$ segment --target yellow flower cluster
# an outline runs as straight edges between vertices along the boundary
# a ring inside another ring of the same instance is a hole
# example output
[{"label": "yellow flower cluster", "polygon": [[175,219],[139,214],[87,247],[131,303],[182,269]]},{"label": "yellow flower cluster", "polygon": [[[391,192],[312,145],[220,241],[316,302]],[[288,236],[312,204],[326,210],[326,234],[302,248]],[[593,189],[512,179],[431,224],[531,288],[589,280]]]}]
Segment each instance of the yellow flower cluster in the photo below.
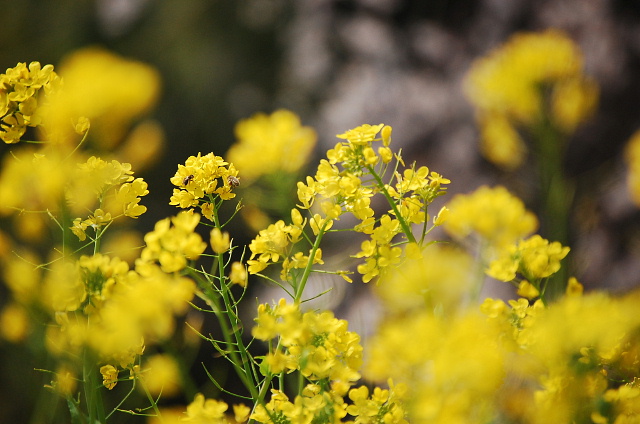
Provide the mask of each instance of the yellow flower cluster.
[{"label": "yellow flower cluster", "polygon": [[375,291],[388,307],[396,313],[408,313],[413,311],[426,309],[444,314],[452,314],[465,304],[473,291],[477,276],[473,272],[473,260],[466,252],[452,247],[435,244],[424,249],[417,255],[410,250],[416,250],[416,246],[408,247],[406,252],[407,259],[399,266],[391,272],[375,286]]},{"label": "yellow flower cluster", "polygon": [[89,47],[72,52],[57,69],[64,79],[64,87],[52,95],[42,111],[44,118],[43,123],[46,139],[69,145],[75,143],[74,134],[84,134],[91,123],[93,141],[100,149],[111,150],[121,141],[135,119],[139,119],[155,104],[160,92],[160,78],[156,70],[147,65],[120,57],[103,49],[95,47]]},{"label": "yellow flower cluster", "polygon": [[248,119],[239,121],[236,125],[235,130],[237,141],[227,152],[226,158],[242,171],[243,183],[249,184],[264,174],[272,174],[279,171],[290,173],[300,170],[307,162],[314,148],[317,138],[315,130],[310,127],[302,126],[297,115],[287,110],[279,110],[269,115],[259,113]]},{"label": "yellow flower cluster", "polygon": [[144,238],[146,245],[141,254],[140,260],[147,263],[159,263],[162,270],[167,273],[177,272],[185,268],[188,260],[195,260],[200,256],[207,246],[195,229],[200,221],[200,215],[191,211],[183,211],[174,217],[161,220],[157,222],[152,232],[146,234]]},{"label": "yellow flower cluster", "polygon": [[171,335],[174,327],[173,316],[184,312],[195,291],[194,283],[186,278],[165,273],[157,266],[142,262],[132,271],[124,261],[97,254],[92,256],[83,256],[76,262],[54,262],[51,271],[45,275],[42,285],[42,301],[54,317],[57,325],[48,327],[47,346],[50,352],[62,357],[67,357],[80,354],[85,347],[90,348],[102,362],[115,363],[124,368],[133,366],[136,356],[142,354],[145,342],[157,342]]},{"label": "yellow flower cluster", "polygon": [[53,65],[45,65],[43,68],[39,62],[31,62],[28,66],[24,63],[18,63],[16,67],[7,69],[5,73],[0,75],[0,139],[9,144],[18,142],[25,133],[28,126],[35,127],[42,123],[42,117],[39,109],[46,100],[44,97],[51,95],[59,87],[61,80],[54,71]]},{"label": "yellow flower cluster", "polygon": [[634,422],[640,403],[640,390],[635,382],[640,368],[638,331],[640,327],[640,320],[634,311],[637,307],[637,295],[617,299],[601,294],[583,296],[569,296],[545,308],[540,300],[532,305],[526,299],[510,300],[508,305],[501,300],[487,299],[481,307],[484,314],[478,314],[474,305],[466,312],[445,316],[422,309],[388,316],[377,333],[366,346],[367,358],[363,375],[376,380],[390,378],[405,384],[408,389],[405,405],[411,420],[418,422],[447,423],[456,422],[517,422],[537,424],[552,422]]},{"label": "yellow flower cluster", "polygon": [[183,165],[179,165],[176,174],[170,179],[171,183],[179,188],[174,188],[170,201],[170,205],[175,205],[183,209],[187,209],[199,206],[203,216],[213,221],[214,210],[220,205],[216,203],[216,198],[227,200],[234,198],[236,194],[231,191],[240,184],[238,173],[233,164],[228,163],[221,157],[210,153],[204,156],[190,156]]},{"label": "yellow flower cluster", "polygon": [[510,309],[501,301],[487,300],[485,304],[493,304],[490,319],[512,327],[515,351],[522,355],[521,364],[527,366],[513,367],[509,370],[515,374],[519,386],[510,388],[512,399],[504,406],[510,406],[505,412],[517,421],[534,423],[590,420],[594,422],[633,422],[640,406],[640,390],[634,382],[639,370],[638,341],[637,334],[640,323],[634,311],[637,307],[637,295],[616,299],[600,293],[583,296],[569,296],[545,309],[538,302],[531,307],[526,300],[510,301]]},{"label": "yellow flower cluster", "polygon": [[108,162],[92,155],[86,162],[78,164],[77,172],[72,175],[65,192],[68,204],[73,212],[92,210],[92,206],[98,201],[98,207],[87,219],[75,218],[73,222],[72,231],[83,242],[86,238],[86,231],[90,226],[97,234],[100,228],[110,224],[115,219],[122,216],[137,218],[148,209],[144,206],[139,204],[141,196],[148,194],[147,183],[141,178],[134,178],[130,163],[121,163],[115,160]]},{"label": "yellow flower cluster", "polygon": [[[288,304],[283,300],[273,306],[265,304],[259,305],[256,325],[252,330],[252,335],[259,340],[271,341],[277,337],[277,343],[270,343],[271,348],[261,364],[261,370],[266,375],[288,373],[297,370],[310,381],[292,402],[283,391],[272,389],[271,398],[265,405],[259,404],[250,418],[259,422],[272,424],[281,423],[309,422],[313,420],[330,423],[340,423],[348,414],[355,417],[355,423],[393,423],[406,424],[405,411],[402,406],[403,396],[406,390],[403,385],[396,386],[390,381],[390,389],[384,390],[376,387],[371,394],[366,386],[349,389],[361,377],[358,371],[362,363],[362,348],[357,334],[347,330],[347,322],[335,318],[331,312],[301,312],[298,304]],[[349,406],[343,398],[347,395],[353,401]]]},{"label": "yellow flower cluster", "polygon": [[[296,208],[291,210],[292,225],[286,225],[282,219],[260,231],[248,246],[252,253],[248,262],[248,271],[253,274],[259,273],[272,263],[282,263],[281,277],[283,281],[293,282],[297,276],[291,272],[306,267],[310,256],[306,256],[301,252],[293,252],[294,247],[303,237],[303,232],[307,222]],[[322,249],[310,250],[309,255],[313,255],[313,264],[323,264]],[[319,228],[332,221],[326,221],[318,224],[315,216],[311,221],[311,226],[317,235]]]},{"label": "yellow flower cluster", "polygon": [[481,243],[495,250],[503,250],[520,239],[534,232],[538,224],[537,219],[533,213],[527,211],[522,201],[510,193],[503,187],[492,187],[482,186],[470,194],[462,194],[454,196],[448,204],[449,214],[444,226],[445,230],[457,239],[463,239],[471,235],[478,237]]},{"label": "yellow flower cluster", "polygon": [[[365,283],[385,273],[386,269],[400,262],[402,249],[392,244],[398,234],[403,233],[411,241],[415,242],[410,225],[426,223],[428,219],[427,208],[435,198],[445,193],[449,180],[423,166],[417,169],[414,165],[402,173],[394,171],[395,184],[387,184],[382,179],[394,155],[389,147],[392,128],[383,124],[373,125],[366,124],[337,135],[346,142],[340,142],[327,152],[327,158],[321,160],[314,177],[308,176],[305,181],[296,183],[300,210],[309,210],[310,216],[308,222],[314,235],[321,238],[343,214],[349,212],[361,222],[353,226],[353,230],[369,235],[370,239],[363,242],[360,251],[354,256],[365,260],[357,267]],[[299,252],[291,256],[295,244],[304,238],[304,228],[307,223],[298,209],[292,209],[292,225],[285,225],[284,221],[279,221],[260,232],[249,247],[252,253],[249,263],[249,273],[259,273],[271,263],[283,262],[282,279],[291,281],[290,270],[307,268],[308,258],[313,256],[313,263],[321,263],[321,248],[312,248],[308,257]],[[377,218],[371,206],[371,198],[378,193],[383,193],[391,208],[388,212]],[[372,143],[380,141],[382,145],[375,152]],[[437,219],[436,226],[445,220]],[[313,207],[320,210],[314,214]],[[350,282],[345,273],[340,273]],[[400,164],[403,160],[395,156]]]},{"label": "yellow flower cluster", "polygon": [[482,151],[489,160],[506,168],[515,168],[523,162],[526,148],[518,132],[519,128],[530,128],[541,123],[543,119],[549,119],[557,129],[565,133],[570,133],[593,112],[597,102],[598,92],[596,82],[583,75],[582,55],[572,40],[558,30],[549,30],[541,33],[522,33],[514,35],[507,43],[474,63],[467,76],[465,87],[467,95],[475,107],[482,137]]},{"label": "yellow flower cluster", "polygon": [[359,336],[355,333],[348,331],[348,323],[344,320],[338,320],[329,310],[321,313],[311,312],[302,313],[297,304],[288,304],[282,299],[273,307],[267,304],[261,304],[258,309],[258,314],[255,319],[256,323],[252,330],[252,334],[256,339],[268,341],[279,337],[279,347],[265,356],[263,364],[267,373],[277,374],[283,371],[299,370],[304,376],[313,381],[327,379],[347,386],[360,378],[358,371],[362,363],[362,349]]},{"label": "yellow flower cluster", "polygon": [[558,242],[550,242],[537,235],[535,235],[527,239],[522,240],[501,252],[499,258],[491,262],[487,271],[487,274],[499,280],[507,282],[516,279],[516,273],[521,274],[526,280],[538,282],[542,279],[547,277],[557,272],[560,268],[560,262],[569,252],[569,247],[564,247]]},{"label": "yellow flower cluster", "polygon": [[268,424],[308,422],[315,420],[319,422],[334,423],[340,423],[346,415],[346,410],[347,406],[342,397],[335,394],[329,391],[324,391],[320,385],[314,384],[308,384],[302,391],[301,395],[296,396],[294,402],[291,402],[286,394],[282,391],[273,389],[271,392],[271,398],[269,402],[264,405],[258,405],[255,411],[250,417],[251,419],[261,423]]},{"label": "yellow flower cluster", "polygon": [[[201,393],[197,393],[193,401],[187,407],[186,412],[186,416],[182,417],[181,422],[187,422],[199,424],[226,424],[234,422],[228,419],[226,413],[228,406],[225,402],[212,399],[206,399]],[[242,404],[234,405],[235,422],[239,423],[247,421],[250,411],[248,407]]]},{"label": "yellow flower cluster", "polygon": [[488,407],[504,381],[505,373],[502,368],[508,354],[501,346],[500,328],[473,311],[454,315],[449,319],[443,319],[422,308],[410,314],[387,318],[366,346],[367,362],[364,372],[365,377],[383,381],[388,378],[404,383],[408,389],[407,409],[412,421],[436,423],[469,422],[491,422],[494,411]]}]

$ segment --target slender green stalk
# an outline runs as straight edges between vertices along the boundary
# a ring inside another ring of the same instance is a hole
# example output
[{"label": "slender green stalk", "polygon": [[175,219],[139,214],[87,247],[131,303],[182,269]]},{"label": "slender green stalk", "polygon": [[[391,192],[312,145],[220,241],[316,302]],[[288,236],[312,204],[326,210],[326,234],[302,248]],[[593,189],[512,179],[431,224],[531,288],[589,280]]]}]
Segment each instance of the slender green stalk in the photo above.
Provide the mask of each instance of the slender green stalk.
[{"label": "slender green stalk", "polygon": [[386,188],[385,184],[380,177],[375,171],[371,165],[367,165],[367,169],[375,179],[378,187],[387,200],[400,224],[403,231],[409,241],[416,244],[416,240],[413,234],[410,225],[402,217],[400,213],[396,204]]},{"label": "slender green stalk", "polygon": [[303,274],[299,283],[295,289],[295,293],[294,302],[299,304],[303,293],[310,274],[312,269],[313,263],[316,253],[319,248],[327,226],[329,221],[326,221],[319,230],[315,241],[310,252],[309,256],[309,260],[304,270]]},{"label": "slender green stalk", "polygon": [[[557,241],[566,247],[569,243],[569,221],[570,209],[573,201],[574,189],[573,184],[564,176],[563,161],[566,141],[563,136],[546,116],[534,130],[534,136],[537,149],[537,157],[539,172],[543,228],[546,237],[552,241]],[[545,293],[546,300],[552,300],[563,294],[566,288],[568,272],[567,267],[563,266],[557,273],[553,275],[547,283]]]},{"label": "slender green stalk", "polygon": [[94,358],[86,348],[83,357],[83,382],[88,414],[89,418],[89,423],[106,423],[106,418],[100,390],[102,385],[98,378]]}]

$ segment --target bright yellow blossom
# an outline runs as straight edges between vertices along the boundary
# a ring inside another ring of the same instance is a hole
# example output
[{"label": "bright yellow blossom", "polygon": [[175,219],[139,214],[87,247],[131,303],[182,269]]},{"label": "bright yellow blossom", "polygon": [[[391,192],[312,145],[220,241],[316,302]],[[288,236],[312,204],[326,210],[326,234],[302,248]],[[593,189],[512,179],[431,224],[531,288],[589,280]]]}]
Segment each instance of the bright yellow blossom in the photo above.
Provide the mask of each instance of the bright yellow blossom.
[{"label": "bright yellow blossom", "polygon": [[7,69],[5,73],[0,74],[0,138],[7,144],[18,143],[25,132],[28,126],[35,127],[42,124],[42,107],[60,86],[60,80],[52,65],[46,65],[42,67],[40,63],[35,61],[30,63],[18,63],[15,67]]},{"label": "bright yellow blossom", "polygon": [[465,83],[465,92],[476,108],[482,136],[482,151],[488,159],[500,166],[510,169],[518,167],[523,161],[526,148],[518,132],[520,128],[529,129],[541,123],[545,114],[558,131],[571,134],[579,124],[592,114],[598,99],[598,88],[593,80],[583,75],[583,57],[578,47],[565,33],[552,29],[539,33],[518,33],[511,37],[506,43],[475,62],[468,74]]},{"label": "bright yellow blossom", "polygon": [[519,273],[527,279],[531,281],[538,281],[555,273],[560,269],[560,261],[568,254],[570,249],[562,246],[559,242],[550,242],[537,235],[535,235],[525,240],[522,240],[499,253],[499,257],[490,263],[487,274],[501,281],[510,281],[516,278],[516,273]]},{"label": "bright yellow blossom", "polygon": [[538,226],[536,216],[526,210],[522,201],[508,192],[504,187],[491,188],[484,186],[470,194],[464,195],[456,195],[447,205],[450,211],[448,219],[443,226],[445,230],[453,236],[460,239],[475,234],[495,248],[502,249],[533,232]]},{"label": "bright yellow blossom", "polygon": [[194,231],[200,219],[200,215],[196,213],[191,213],[187,211],[183,211],[171,218],[167,218],[157,222],[153,231],[145,235],[146,246],[141,253],[141,261],[157,261],[165,272],[176,272],[184,268],[187,264],[187,260],[194,260],[198,258],[206,248],[206,244],[202,239],[200,235]]},{"label": "bright yellow blossom", "polygon": [[211,214],[205,213],[205,209],[209,207],[215,196],[223,200],[228,200],[236,197],[232,190],[239,184],[238,173],[234,165],[226,162],[223,158],[210,153],[202,157],[200,153],[196,156],[190,156],[183,165],[178,165],[178,171],[170,180],[172,184],[179,188],[174,188],[170,201],[170,205],[176,205],[180,208],[185,209],[200,206],[207,218],[212,219]]},{"label": "bright yellow blossom", "polygon": [[230,249],[230,237],[229,233],[225,232],[223,233],[218,227],[214,227],[210,232],[210,243],[214,252],[220,255]]},{"label": "bright yellow blossom", "polygon": [[119,372],[117,368],[112,365],[108,364],[100,367],[100,372],[103,377],[103,384],[108,390],[112,390],[116,386],[118,379],[118,374]]},{"label": "bright yellow blossom", "polygon": [[301,125],[299,118],[289,110],[279,110],[270,115],[259,113],[246,120],[242,120],[236,124],[235,131],[237,141],[228,151],[226,157],[239,169],[246,180],[246,184],[250,184],[261,175],[274,173],[278,171],[295,172],[302,168],[308,160],[316,143],[317,135],[312,128]]},{"label": "bright yellow blossom", "polygon": [[186,417],[183,418],[183,421],[199,424],[225,424],[228,422],[225,416],[228,406],[226,403],[212,399],[206,399],[201,393],[195,394],[195,396],[193,401],[187,406],[186,413]]},{"label": "bright yellow blossom", "polygon": [[64,79],[64,85],[49,101],[43,112],[46,139],[68,143],[78,142],[73,136],[76,130],[72,124],[82,117],[90,121],[92,140],[103,149],[111,149],[122,140],[132,121],[141,117],[155,104],[160,92],[160,78],[156,70],[139,62],[123,58],[101,48],[89,47],[74,52],[65,58],[59,67],[59,73]]}]

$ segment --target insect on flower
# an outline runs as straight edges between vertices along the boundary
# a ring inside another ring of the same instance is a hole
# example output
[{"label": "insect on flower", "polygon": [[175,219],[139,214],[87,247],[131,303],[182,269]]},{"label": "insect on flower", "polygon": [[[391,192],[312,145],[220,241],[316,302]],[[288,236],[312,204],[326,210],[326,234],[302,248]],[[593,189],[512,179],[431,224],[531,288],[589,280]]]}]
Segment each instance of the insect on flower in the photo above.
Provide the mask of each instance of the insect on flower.
[{"label": "insect on flower", "polygon": [[187,186],[192,180],[193,182],[194,176],[195,175],[191,174],[184,178],[183,182],[183,186]]},{"label": "insect on flower", "polygon": [[227,177],[227,181],[230,187],[233,188],[237,187],[240,185],[240,181],[237,177],[230,175]]}]

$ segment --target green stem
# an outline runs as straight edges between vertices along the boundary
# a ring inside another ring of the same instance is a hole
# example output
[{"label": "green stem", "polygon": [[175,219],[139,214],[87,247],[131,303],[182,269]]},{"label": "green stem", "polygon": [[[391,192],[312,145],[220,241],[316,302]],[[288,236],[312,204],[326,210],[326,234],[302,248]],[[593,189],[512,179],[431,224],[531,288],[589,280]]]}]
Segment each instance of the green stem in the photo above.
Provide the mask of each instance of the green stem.
[{"label": "green stem", "polygon": [[396,204],[386,188],[385,184],[380,177],[375,171],[371,165],[367,165],[367,169],[370,173],[375,179],[378,187],[383,194],[387,200],[400,224],[401,227],[408,240],[413,243],[417,243],[410,226],[402,217],[400,213]]},{"label": "green stem", "polygon": [[[543,226],[544,236],[551,241],[558,241],[565,247],[569,242],[569,218],[571,205],[573,200],[574,190],[573,184],[565,178],[563,166],[564,148],[566,141],[563,136],[549,120],[546,116],[534,129],[534,136],[537,149],[542,208],[541,215]],[[562,295],[565,292],[568,272],[566,267],[562,267],[557,273],[552,276],[548,282],[544,300],[552,300]]]},{"label": "green stem", "polygon": [[295,289],[294,303],[298,304],[301,300],[302,295],[312,269],[313,263],[317,250],[318,250],[327,226],[329,222],[328,220],[324,222],[321,228],[319,228],[318,234],[310,252],[308,262],[305,268],[302,276],[300,282]]},{"label": "green stem", "polygon": [[[232,301],[228,286],[225,281],[225,271],[223,254],[217,254],[216,260],[220,286],[219,290],[208,286],[206,292],[208,298],[214,305],[214,312],[218,319],[226,346],[226,350],[237,374],[249,392],[252,398],[256,399],[258,395],[256,384],[253,378],[254,374],[252,367],[252,359],[246,348],[242,339],[241,328],[241,323],[234,311],[235,306]],[[220,223],[216,208],[213,214],[213,220],[216,227],[220,228]],[[220,298],[224,304],[224,311],[220,306]],[[213,279],[206,282],[213,285]]]},{"label": "green stem", "polygon": [[93,357],[86,349],[83,356],[83,382],[88,414],[89,418],[89,423],[93,424],[97,422],[102,423],[106,423],[106,418],[100,390],[102,386],[98,379],[95,364],[96,363]]}]

